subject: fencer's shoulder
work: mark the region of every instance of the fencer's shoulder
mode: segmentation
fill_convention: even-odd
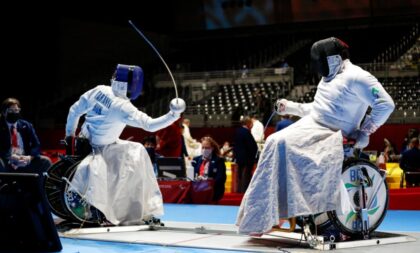
[[[107,90],[108,86],[102,85],[98,85],[94,87],[89,91],[96,91],[100,90],[105,91]]]
[[[99,85],[94,88],[96,92],[100,92],[108,97],[114,101],[117,101],[121,103],[125,101],[124,99],[117,96],[116,96],[112,90],[112,87],[107,85]]]
[[[24,119],[20,119],[17,121],[18,127],[19,128],[23,128],[27,127],[29,128],[33,128],[33,124],[30,122]]]
[[[98,85],[92,89],[96,91],[96,92],[100,92],[99,91],[109,96],[111,95],[113,96],[112,88],[110,86],[104,85]]]
[[[359,66],[358,66],[350,62],[350,60],[346,60],[345,63],[345,67],[349,74],[364,75],[364,76],[373,75]]]
[[[131,102],[130,100],[126,99],[116,96],[114,96],[112,106],[112,108],[120,113],[127,114],[132,114],[138,110]]]
[[[111,108],[115,110],[123,110],[132,109],[131,107],[133,106],[130,100],[126,99],[116,96],[112,90],[112,87],[107,85],[98,85],[90,90],[89,98],[90,97],[94,100],[98,100],[98,99],[106,102],[106,104],[112,104]]]
[[[346,60],[345,65],[345,71],[344,71],[348,78],[357,82],[369,79],[370,79],[374,76],[371,73],[361,68],[361,67],[351,63],[349,60]]]
[[[89,98],[96,95],[97,93],[101,92],[105,94],[109,93],[107,91],[107,89],[108,91],[107,86],[103,85],[98,85],[85,92],[82,96],[83,97],[85,97]]]
[[[351,73],[352,72],[368,72],[364,70],[360,67],[352,63],[351,62],[351,61],[347,59],[347,60],[344,61],[344,64],[345,70]]]

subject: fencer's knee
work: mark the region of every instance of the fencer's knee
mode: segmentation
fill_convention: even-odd
[[[46,156],[40,156],[40,159],[43,164],[47,166],[51,166],[52,164],[52,162],[50,158]]]

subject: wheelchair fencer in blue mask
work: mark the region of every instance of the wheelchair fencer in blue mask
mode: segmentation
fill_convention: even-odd
[[[65,202],[75,218],[81,221],[88,221],[94,218],[90,210],[94,207],[104,215],[107,221],[115,225],[123,225],[142,224],[145,220],[163,215],[163,209],[162,198],[148,153],[142,144],[120,139],[120,135],[126,126],[141,128],[147,131],[152,132],[165,128],[177,120],[185,109],[185,101],[179,97],[170,101],[169,112],[159,118],[152,118],[137,109],[130,101],[136,99],[141,94],[143,83],[143,71],[139,66],[118,64],[111,80],[111,86],[100,85],[86,92],[70,107],[66,127],[66,139],[70,139],[75,136],[80,117],[85,116],[85,120],[80,130],[78,137],[86,138],[92,147],[92,152],[80,161],[69,176],[65,189]]]

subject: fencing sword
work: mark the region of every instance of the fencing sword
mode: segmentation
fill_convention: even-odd
[[[267,129],[269,124],[270,124],[272,117],[276,114],[276,110],[274,110],[267,121],[263,131],[264,134],[264,136]],[[260,153],[260,151],[258,150],[255,156],[255,160],[256,159],[259,157]]]
[[[174,85],[175,93],[176,98],[178,98],[178,94],[177,85],[172,73],[169,67],[159,52],[156,48],[151,42],[143,33],[140,29],[138,29],[134,23],[130,20],[128,20],[128,22],[133,28],[147,43],[153,50],[158,56],[166,68],[171,78]]]

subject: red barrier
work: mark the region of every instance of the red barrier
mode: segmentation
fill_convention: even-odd
[[[387,124],[380,127],[371,137],[369,146],[365,149],[370,150],[384,150],[384,143],[383,139],[386,138],[397,146],[398,152],[401,148],[401,145],[406,134],[410,128],[415,128],[420,129],[420,122],[416,124]],[[219,144],[223,144],[224,141],[228,141],[232,143],[234,138],[235,128],[233,127],[221,127],[219,128],[204,127],[200,128],[190,128],[192,136],[198,140],[204,136],[209,135],[213,137]],[[36,131],[40,139],[43,149],[61,149],[64,147],[60,144],[60,140],[64,138],[64,129],[41,129]],[[121,139],[133,138],[130,140],[140,142],[145,136],[155,134],[136,128],[128,127],[122,132]],[[267,137],[274,132],[274,127],[268,127],[264,135]]]
[[[389,203],[388,210],[420,210],[420,187],[415,188],[393,189],[389,189]],[[217,203],[221,205],[226,205],[239,206],[242,200],[244,193],[225,193],[224,197]]]
[[[190,181],[172,180],[158,180],[159,187],[162,194],[164,204],[165,203],[189,203],[190,201],[190,194],[191,183]]]
[[[388,209],[395,210],[420,210],[420,187],[414,187],[414,188],[392,189],[389,190],[389,199],[390,197],[389,205]]]
[[[193,180],[190,194],[191,192],[191,203],[196,204],[208,204],[212,203],[213,199],[214,191],[214,180],[210,179],[208,180],[204,180],[194,181]]]

